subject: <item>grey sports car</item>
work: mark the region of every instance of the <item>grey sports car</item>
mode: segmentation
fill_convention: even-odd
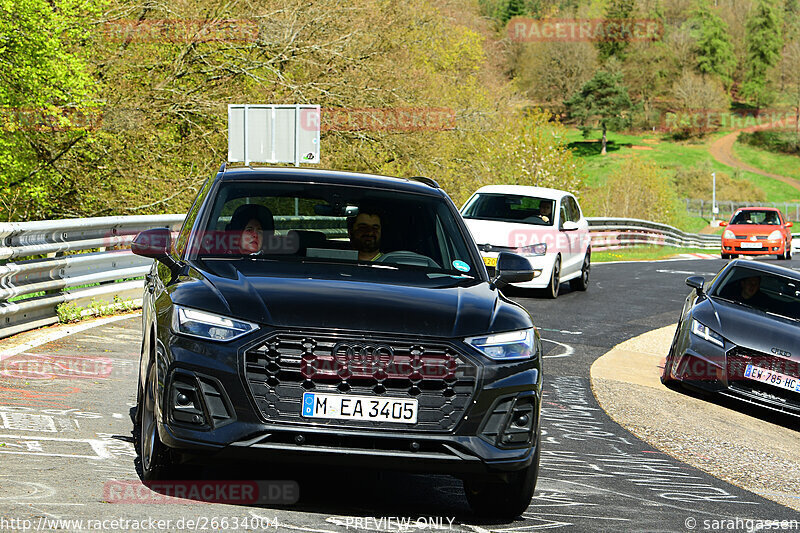
[[[686,299],[675,336],[666,359],[661,379],[663,384],[677,384],[719,394],[795,415],[800,417],[800,274],[792,270],[761,262],[734,260],[729,263],[708,283],[700,276],[689,277],[685,282],[693,289]]]

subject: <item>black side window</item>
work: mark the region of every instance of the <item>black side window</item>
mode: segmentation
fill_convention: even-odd
[[[203,204],[214,180],[212,179],[207,179],[203,186],[202,186],[189,211],[179,234],[175,247],[175,251],[179,257],[183,256],[187,246],[190,232],[193,227],[201,205]]]
[[[571,209],[571,213],[570,220],[577,222],[579,221],[581,216],[581,212],[579,207],[576,201],[573,197],[568,197],[567,202]]]

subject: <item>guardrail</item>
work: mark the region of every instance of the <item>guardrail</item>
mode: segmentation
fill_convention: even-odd
[[[593,251],[613,250],[629,246],[652,245],[720,250],[720,235],[693,234],[683,232],[671,226],[639,219],[588,217],[592,247]]]
[[[169,227],[173,232],[178,230],[184,218],[182,214],[154,216],[104,217],[0,224],[0,338],[58,322],[56,310],[60,304],[72,302],[83,307],[92,301],[113,301],[115,297],[137,300],[141,299],[142,279],[152,264],[151,260],[133,255],[128,248],[132,239],[138,232],[155,227]],[[608,250],[641,244],[715,249],[719,247],[719,236],[687,234],[670,226],[642,220],[614,218],[589,218],[593,250]],[[343,221],[332,221],[327,217],[275,217],[276,229],[298,228],[319,230],[331,237],[347,237]]]

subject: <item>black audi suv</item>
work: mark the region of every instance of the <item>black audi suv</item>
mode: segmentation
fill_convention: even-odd
[[[133,252],[157,260],[146,278],[143,306],[143,339],[139,375],[137,418],[144,479],[169,479],[176,465],[226,458],[267,461],[332,464],[450,474],[462,478],[468,501],[478,514],[514,518],[528,507],[535,488],[539,462],[539,422],[542,384],[540,339],[528,311],[501,295],[503,285],[528,280],[534,275],[525,259],[510,253],[501,254],[491,280],[467,228],[449,197],[433,180],[395,178],[342,172],[286,168],[223,168],[204,184],[176,237],[165,228],[139,233],[132,246]]]

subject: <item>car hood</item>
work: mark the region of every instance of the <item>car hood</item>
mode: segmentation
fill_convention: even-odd
[[[494,246],[509,247],[514,248],[544,242],[552,238],[558,231],[552,226],[542,226],[530,224],[521,224],[497,221],[473,219],[466,219],[465,221],[477,245],[489,244]]]
[[[768,354],[774,354],[776,350],[791,354],[791,359],[800,361],[800,323],[791,320],[769,315],[761,311],[713,298],[706,298],[696,305],[692,313],[693,317],[717,332],[735,344]]]
[[[204,269],[192,268],[184,279],[170,288],[172,302],[279,328],[317,328],[419,335],[453,338],[532,327],[533,323],[527,311],[506,299],[485,281],[472,279],[458,280],[449,279],[437,285],[428,282],[423,286],[347,279],[348,274],[320,276],[308,275],[287,276],[264,273],[263,263],[221,262]]]
[[[736,225],[729,225],[725,228],[737,235],[767,235],[776,230],[782,231],[781,226],[773,225],[753,225],[749,224],[743,225],[738,224]]]

